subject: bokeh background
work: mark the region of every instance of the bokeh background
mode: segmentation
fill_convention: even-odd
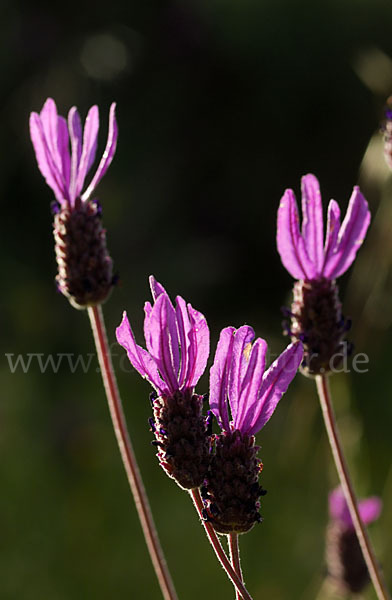
[[[50,202],[53,196],[37,169],[28,133],[28,115],[52,95],[63,115],[76,103],[84,117],[91,104],[98,103],[101,113],[100,148],[105,146],[109,102],[117,100],[120,135],[116,158],[99,188],[110,249],[121,281],[104,308],[130,430],[179,597],[189,600],[233,596],[232,588],[217,564],[188,498],[158,467],[147,422],[150,415],[149,387],[128,365],[113,333],[125,308],[141,343],[144,301],[149,297],[147,276],[153,273],[174,297],[178,292],[208,317],[214,347],[222,326],[248,323],[269,342],[272,354],[281,351],[287,342],[281,334],[281,306],[290,302],[291,278],[282,267],[275,247],[275,219],[279,200],[286,186],[299,192],[300,176],[311,171],[319,177],[325,202],[333,197],[346,207],[353,185],[359,182],[371,205],[373,223],[354,268],[340,280],[345,314],[353,317],[352,339],[356,349],[369,355],[369,371],[336,375],[331,384],[339,423],[358,494],[383,497],[385,511],[370,531],[388,581],[392,585],[391,361],[392,357],[392,181],[383,160],[380,126],[386,97],[392,93],[392,12],[389,0],[337,0],[316,4],[307,0],[116,1],[40,2],[2,0],[1,36],[0,185],[2,206],[0,267],[3,279],[1,296],[0,513],[0,599],[5,600],[74,600],[120,598],[160,599],[160,594],[147,554],[112,431],[95,355],[86,373],[79,367],[73,374],[65,360],[55,374],[49,366],[43,374],[35,357],[26,372],[18,367],[13,374],[8,356],[67,353],[87,359],[94,351],[86,313],[74,311],[56,290]],[[261,482],[268,491],[261,508],[265,521],[241,539],[244,574],[255,599],[300,600],[329,597],[322,592],[328,492],[336,483],[312,380],[298,376],[270,423],[258,436],[264,467]],[[208,379],[205,375],[197,388],[206,392]],[[376,598],[369,588],[363,598]]]

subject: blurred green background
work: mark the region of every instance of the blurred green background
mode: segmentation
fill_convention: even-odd
[[[354,184],[359,182],[371,205],[373,223],[354,268],[340,280],[345,314],[354,317],[351,337],[357,351],[369,354],[369,372],[335,375],[332,386],[339,425],[359,495],[379,494],[385,503],[382,515],[370,532],[390,586],[392,582],[391,362],[392,358],[392,183],[382,157],[382,140],[378,131],[386,97],[392,92],[392,8],[389,0],[339,0],[320,3],[286,0],[111,1],[51,3],[3,0],[1,25],[0,187],[2,203],[0,268],[3,273],[1,323],[0,481],[0,599],[5,600],[65,600],[123,598],[160,599],[160,594],[144,544],[113,435],[95,357],[87,374],[80,368],[72,373],[65,359],[56,374],[50,367],[43,374],[35,357],[26,373],[19,368],[13,374],[6,354],[81,355],[86,359],[94,350],[86,313],[74,311],[54,287],[55,266],[50,205],[52,194],[37,169],[28,131],[28,115],[52,95],[63,115],[76,103],[84,117],[91,104],[98,103],[101,113],[100,149],[105,144],[109,103],[116,99],[120,135],[117,154],[97,193],[103,205],[109,247],[121,280],[104,309],[131,434],[180,599],[234,597],[231,587],[214,557],[188,498],[158,467],[148,428],[150,387],[131,368],[115,343],[114,330],[126,308],[140,344],[142,339],[143,302],[150,297],[147,278],[152,272],[173,297],[179,293],[207,316],[214,346],[222,326],[249,323],[268,340],[272,354],[282,350],[287,341],[282,337],[280,307],[290,301],[291,278],[281,265],[275,246],[275,219],[279,200],[286,186],[299,192],[300,176],[311,171],[319,177],[325,204],[333,196],[345,209]],[[298,375],[269,425],[258,435],[264,467],[261,482],[268,491],[261,508],[265,521],[241,539],[245,579],[256,600],[312,600],[318,597],[325,573],[323,560],[328,490],[336,484],[313,383]],[[208,379],[205,375],[198,386],[200,393],[207,391]],[[363,598],[376,598],[369,588]]]

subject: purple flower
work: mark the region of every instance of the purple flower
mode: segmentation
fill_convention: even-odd
[[[329,512],[332,519],[340,522],[350,529],[354,529],[349,510],[341,487],[339,486],[332,491],[329,495]],[[369,524],[377,520],[381,512],[382,506],[382,502],[379,497],[374,496],[363,500],[358,503],[358,509],[362,520],[365,525]]]
[[[121,325],[116,330],[117,341],[126,349],[130,362],[139,373],[150,382],[160,395],[171,396],[177,392],[192,391],[205,370],[209,352],[209,330],[205,317],[182,298],[177,295],[175,308],[165,290],[151,275],[150,285],[154,303],[152,307],[149,301],[145,303],[145,310],[144,333],[147,350],[137,345],[125,311]]]
[[[262,464],[257,455],[259,447],[255,445],[255,435],[270,419],[279,401],[294,377],[302,359],[303,351],[301,341],[290,345],[265,372],[267,345],[263,339],[259,338],[254,341],[254,330],[248,326],[243,326],[236,330],[233,326],[222,329],[210,375],[210,406],[223,432],[215,436],[214,449],[204,488],[205,518],[210,521],[215,530],[222,534],[247,532],[258,522],[262,520],[259,513],[260,505],[259,498],[266,493],[258,483],[258,479]]]
[[[358,540],[341,487],[338,487],[329,494],[329,507],[330,519],[326,533],[326,555],[327,569],[330,580],[338,590],[345,594],[357,594],[361,592],[369,580],[369,573]],[[374,521],[379,517],[382,506],[381,500],[375,496],[363,500],[358,503],[358,507],[361,518],[366,525]]]
[[[354,188],[344,220],[340,224],[340,209],[335,201],[331,200],[328,209],[327,231],[324,239],[323,210],[319,185],[315,176],[309,174],[302,178],[302,229],[300,234],[298,209],[294,193],[291,189],[286,190],[279,207],[277,225],[277,247],[283,264],[292,276],[298,280],[294,285],[292,306],[286,313],[290,318],[290,323],[286,321],[283,325],[286,334],[290,335],[292,341],[301,340],[304,345],[304,360],[300,370],[306,375],[320,375],[336,370],[340,365],[344,357],[350,353],[351,345],[345,341],[346,333],[350,327],[351,321],[343,316],[337,285],[335,280],[350,267],[365,236],[370,220],[370,214],[367,203],[357,186]]]
[[[243,326],[236,330],[233,326],[222,330],[216,351],[214,363],[210,372],[210,406],[222,430],[228,433],[237,430],[243,434],[249,436],[255,435],[268,421],[272,415],[279,401],[294,377],[301,362],[303,354],[302,343],[290,344],[265,372],[265,365],[267,345],[263,339],[259,338],[252,344],[254,337],[254,330],[248,326]]]
[[[357,252],[365,237],[370,221],[370,214],[367,203],[358,186],[354,187],[346,214],[342,224],[340,222],[340,210],[336,201],[331,200],[328,207],[327,230],[324,242],[323,210],[318,180],[314,175],[308,174],[302,178],[302,211],[303,217],[301,233],[299,226],[299,218],[297,204],[293,190],[287,189],[281,200],[278,213],[277,238],[277,246],[283,265],[294,278],[300,280],[315,280],[323,278],[332,280],[343,274],[351,265],[355,258]]]
[[[99,126],[99,112],[97,106],[91,107],[88,113],[83,132],[79,114],[76,107],[72,107],[68,114],[68,124],[64,117],[58,115],[56,105],[53,99],[48,98],[39,114],[32,111],[30,118],[30,133],[39,168],[47,183],[52,189],[58,202],[63,207],[73,208],[79,197],[84,203],[88,200],[107,170],[115,154],[118,132],[115,114],[115,103],[111,104],[109,116],[109,129],[106,147],[98,167],[87,188],[82,193],[85,183],[85,179],[93,164],[95,159]],[[69,142],[71,146],[71,153],[69,149]]]
[[[205,370],[209,352],[209,331],[205,317],[182,298],[177,295],[175,308],[172,304],[164,288],[151,275],[150,284],[154,305],[146,301],[145,308],[144,333],[147,350],[137,345],[125,312],[121,324],[116,331],[117,340],[126,350],[131,363],[138,372],[152,384],[159,396],[152,399],[153,417],[150,421],[150,425],[155,437],[154,445],[158,447],[157,456],[161,466],[183,489],[193,489],[199,487],[205,479],[209,464],[211,443],[208,420],[202,415],[203,397],[194,393],[194,387]]]

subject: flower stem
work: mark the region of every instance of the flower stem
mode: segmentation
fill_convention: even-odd
[[[238,534],[233,532],[228,535],[228,539],[230,552],[230,557],[231,563],[235,571],[242,582],[243,582],[242,569],[241,571],[240,556],[239,547]],[[236,592],[236,600],[243,600],[241,595],[237,589]]]
[[[328,381],[327,377],[319,374],[316,378],[316,384],[325,425],[332,453],[342,488],[349,510],[350,514],[369,574],[379,600],[391,600],[382,575],[381,569],[377,562],[367,531],[360,516],[356,498],[338,434],[336,421],[332,405]]]
[[[88,307],[88,313],[92,328],[104,385],[115,434],[140,521],[150,555],[163,596],[165,600],[177,600],[177,596],[160,544],[146,493],[127,429],[125,417],[111,359],[102,310],[100,306]]]
[[[199,489],[191,489],[190,493],[196,509],[204,527],[208,538],[215,552],[218,559],[226,573],[243,600],[252,600],[252,598],[239,577],[231,565],[224,551],[216,533],[211,524],[203,518],[203,503]]]

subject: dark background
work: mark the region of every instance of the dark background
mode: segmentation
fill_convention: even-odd
[[[29,112],[39,111],[48,95],[56,100],[61,115],[77,104],[84,119],[90,105],[99,104],[101,117],[100,150],[104,150],[110,101],[118,102],[119,143],[114,162],[96,192],[103,205],[109,247],[121,280],[104,308],[128,422],[162,540],[180,598],[191,599],[234,595],[213,555],[187,496],[158,467],[148,428],[150,387],[134,372],[115,343],[114,331],[125,308],[141,344],[144,301],[149,298],[148,277],[152,272],[173,297],[179,293],[208,317],[213,347],[223,326],[249,323],[268,340],[272,354],[281,351],[287,341],[282,337],[280,307],[290,301],[291,278],[282,267],[275,246],[275,221],[279,199],[287,186],[299,193],[300,177],[310,171],[319,177],[325,204],[333,196],[345,210],[353,185],[359,181],[373,212],[372,226],[354,267],[340,281],[345,314],[353,316],[352,338],[357,351],[369,355],[369,372],[335,375],[331,385],[351,472],[360,495],[382,495],[385,511],[370,531],[390,585],[392,540],[391,397],[392,186],[382,153],[382,137],[378,132],[386,98],[392,91],[392,8],[389,0],[300,1],[220,0],[185,2],[135,1],[43,3],[3,0],[1,26],[0,188],[2,205],[0,269],[2,274],[0,448],[0,598],[7,600],[65,600],[121,598],[160,598],[115,443],[95,358],[86,374],[81,368],[72,374],[65,361],[56,374],[49,368],[42,374],[35,357],[26,373],[19,368],[12,374],[7,354],[69,354],[86,356],[94,351],[87,315],[72,309],[56,291],[50,202],[53,196],[37,169],[28,131]],[[268,491],[261,508],[265,521],[241,539],[245,579],[255,599],[310,600],[330,597],[321,588],[325,571],[323,559],[328,492],[336,483],[313,383],[298,376],[268,426],[258,436],[264,467],[261,482]],[[207,374],[197,388],[207,391]],[[370,588],[363,597],[376,598]]]

